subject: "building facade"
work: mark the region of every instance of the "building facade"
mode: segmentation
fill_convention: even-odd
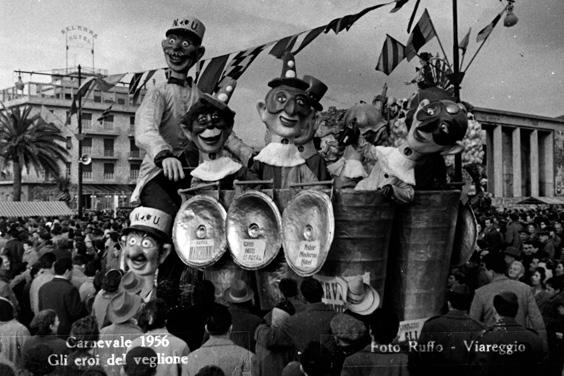
[[[553,197],[564,196],[564,119],[554,118],[498,110],[483,108],[476,108],[474,113],[486,134],[486,158],[484,162],[487,170],[488,184],[488,191],[498,198],[503,198],[505,202],[512,203],[527,197]]]
[[[65,124],[71,106],[73,95],[78,90],[78,80],[75,72],[66,73],[62,70],[53,70],[51,82],[29,82],[24,84],[23,90],[13,87],[0,91],[0,99],[5,106],[29,105],[33,108],[33,112],[40,113],[44,120],[57,125],[66,139],[66,144],[70,157],[60,166],[63,176],[68,177],[70,184],[71,206],[76,209],[77,205],[78,164],[82,162],[83,188],[82,202],[84,210],[100,210],[128,206],[129,197],[134,187],[144,153],[135,146],[134,137],[134,115],[142,96],[134,103],[128,93],[128,87],[124,84],[118,84],[111,91],[105,92],[95,89],[82,99],[82,133],[78,136],[77,116],[73,115],[69,124]],[[46,175],[44,171],[28,171],[24,171],[24,176],[22,184],[22,201],[45,200],[56,200],[61,192],[54,177]],[[11,166],[4,166],[0,179],[0,200],[12,200],[12,175]],[[94,74],[108,74],[101,69],[94,72],[83,72],[83,80]],[[82,157],[78,152],[78,137],[82,137]]]

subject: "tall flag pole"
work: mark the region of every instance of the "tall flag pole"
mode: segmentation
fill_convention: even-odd
[[[504,8],[488,25],[478,32],[476,39],[477,42],[482,42],[472,57],[468,64],[464,70],[466,72],[487,40],[496,26],[504,12],[505,12],[507,8]]]

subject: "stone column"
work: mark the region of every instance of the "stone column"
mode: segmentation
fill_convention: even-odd
[[[493,136],[493,164],[494,192],[494,197],[503,197],[503,188],[504,184],[503,177],[503,161],[502,138],[502,125],[498,125],[494,127]]]
[[[530,171],[531,193],[531,197],[539,197],[539,160],[538,135],[538,130],[533,130],[530,135]]]
[[[548,197],[554,197],[554,160],[553,162],[554,154],[554,133],[550,132],[543,138],[543,142],[544,156],[542,156],[544,175],[543,187],[544,195]]]
[[[513,178],[513,197],[522,197],[522,179],[521,156],[521,132],[519,127],[516,127],[512,133],[512,156]]]

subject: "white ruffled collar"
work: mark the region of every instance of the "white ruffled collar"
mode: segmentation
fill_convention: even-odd
[[[295,144],[292,143],[284,144],[276,142],[271,142],[262,149],[261,151],[254,159],[269,165],[280,167],[294,167],[305,163],[304,157],[302,158],[298,149]]]
[[[207,160],[201,163],[191,172],[191,176],[199,179],[203,181],[217,181],[240,170],[243,166],[239,163],[234,161],[227,157],[221,157],[214,160]]]
[[[398,148],[394,147],[390,147],[376,146],[376,150],[378,155],[378,160],[383,170],[395,176],[404,182],[415,186],[415,175],[414,168],[417,161],[411,160],[404,156]]]

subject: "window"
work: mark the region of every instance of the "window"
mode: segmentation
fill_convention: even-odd
[[[84,180],[92,180],[93,177],[92,172],[92,164],[88,165],[82,165],[82,175]]]
[[[68,136],[66,138],[66,149],[68,150],[72,149],[72,137]]]
[[[99,103],[101,103],[101,95],[99,94],[94,94],[94,102]]]
[[[117,101],[117,103],[121,105],[125,105],[125,99],[123,98],[118,98]]]
[[[133,158],[139,158],[140,156],[140,152],[139,148],[135,145],[135,141],[134,139],[130,139],[130,157]]]
[[[81,116],[82,121],[81,119],[82,127],[85,129],[90,129],[92,126],[92,113],[89,113],[83,112]]]
[[[107,157],[113,157],[114,155],[114,140],[112,139],[104,139],[104,156]]]
[[[69,177],[71,176],[71,163],[69,162],[67,162],[65,163],[66,167],[66,176]]]
[[[113,125],[114,117],[113,115],[106,115],[103,120],[103,128],[106,130],[111,130],[113,129]]]
[[[113,180],[114,178],[114,164],[112,163],[104,163],[104,176],[103,174],[104,180]]]
[[[130,166],[130,179],[135,180],[137,179],[139,175],[140,165],[139,163],[131,163]]]
[[[85,154],[92,154],[92,138],[90,137],[85,137],[82,142],[82,153]]]
[[[135,116],[130,116],[130,119],[129,132],[134,132],[135,122]]]

